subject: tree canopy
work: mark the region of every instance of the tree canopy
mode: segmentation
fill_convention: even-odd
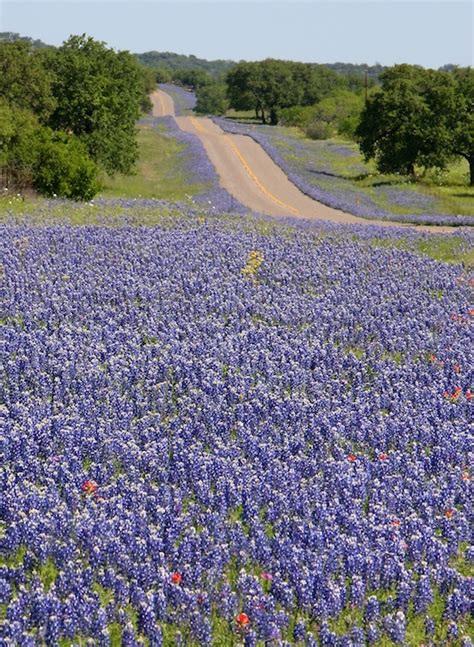
[[[28,42],[24,41],[0,42],[0,96],[10,105],[31,110],[42,120],[46,120],[56,106],[56,100],[52,92],[53,75],[45,67],[43,63],[43,56]]]
[[[460,68],[452,73],[441,70],[436,71],[408,65],[396,65],[381,75],[382,86],[369,97],[356,132],[360,142],[360,148],[366,159],[375,158],[379,171],[414,174],[415,165],[427,168],[436,166],[444,167],[449,159],[455,156],[463,156],[468,160],[471,170],[471,185],[473,180],[474,149],[474,119],[473,115],[474,97],[473,71],[469,68]]]
[[[84,142],[91,157],[110,173],[118,172],[128,173],[132,169],[138,153],[135,134],[135,125],[140,113],[140,108],[144,91],[144,83],[141,71],[133,56],[125,51],[116,52],[92,38],[82,35],[72,37],[50,55],[48,68],[53,72],[54,80],[52,85],[57,104],[48,122],[53,128],[72,132]]]
[[[29,40],[5,39],[0,42],[0,163],[3,179],[17,187],[34,186],[42,193],[87,199],[98,189],[97,176],[100,168],[110,174],[118,171],[127,173],[132,171],[138,152],[135,134],[135,125],[141,111],[149,108],[148,94],[155,86],[155,77],[152,71],[141,67],[132,54],[107,48],[105,44],[84,36],[73,36],[59,48],[38,48]]]
[[[255,110],[257,116],[261,118],[264,124],[269,119],[272,124],[277,124],[280,110],[298,105],[302,106],[311,105],[320,100],[342,85],[344,81],[327,67],[272,59],[257,62],[243,62],[238,64],[228,72],[226,78],[227,90],[230,106],[237,110]]]

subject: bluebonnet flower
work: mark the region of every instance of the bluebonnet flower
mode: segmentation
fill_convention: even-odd
[[[379,641],[383,615],[390,614],[388,630],[399,641],[407,626],[401,611],[413,600],[415,613],[426,613],[435,587],[447,612],[444,627],[453,619],[462,637],[474,586],[457,561],[470,537],[470,482],[463,479],[471,453],[470,401],[464,397],[451,404],[441,394],[457,385],[468,391],[472,359],[471,328],[450,315],[469,316],[469,280],[461,266],[442,264],[412,252],[427,235],[403,234],[412,250],[372,247],[381,228],[276,223],[260,217],[206,216],[206,224],[198,224],[194,209],[183,208],[167,226],[133,226],[132,213],[153,213],[162,208],[154,202],[123,205],[123,227],[89,226],[75,227],[60,220],[36,227],[17,220],[1,227],[0,244],[4,283],[0,354],[1,390],[0,549],[7,559],[0,569],[0,593],[6,606],[6,641],[23,645],[31,633],[35,641],[73,641],[76,636],[105,645],[112,640],[112,624],[119,624],[125,645],[163,642],[164,626],[182,641],[213,642],[213,617],[237,634],[236,617],[245,612],[250,622],[238,635],[249,644],[267,639],[312,642],[301,623],[290,637],[292,618],[312,617],[321,627],[320,643],[337,646],[339,637],[331,627],[354,604],[364,616],[364,637],[370,645]],[[257,282],[242,273],[252,250],[262,253]],[[363,642],[362,629],[354,627],[343,640]],[[102,202],[100,208],[111,217],[118,204]],[[402,234],[381,230],[395,246]],[[88,480],[98,487],[81,489]]]

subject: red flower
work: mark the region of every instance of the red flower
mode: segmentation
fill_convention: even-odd
[[[458,400],[462,393],[462,391],[461,387],[457,386],[451,394],[447,391],[444,392],[443,395],[444,398],[450,400],[451,402],[455,402]],[[468,397],[467,395],[466,393],[466,397]]]
[[[464,471],[462,476],[462,480],[467,481],[469,481],[471,478],[468,470]]]
[[[91,480],[88,480],[84,481],[81,487],[82,491],[87,495],[91,495],[95,493],[98,487],[97,483]]]
[[[270,581],[272,581],[273,577],[270,573],[266,572],[262,572],[260,576],[263,580]]]
[[[384,461],[388,460],[389,457],[387,453],[383,452],[382,451],[379,455],[379,459],[380,461]]]
[[[444,514],[444,515],[447,519],[451,519],[453,516],[455,512],[455,510],[451,509],[447,509]]]
[[[466,399],[470,400],[474,397],[474,393],[469,390],[465,392]]]
[[[396,519],[395,519],[391,521],[390,524],[392,527],[396,527],[398,528],[401,524],[400,520]]]
[[[178,572],[174,572],[173,574],[172,572],[171,579],[172,583],[178,585],[181,583],[182,579],[182,574]]]
[[[459,364],[455,363],[454,365],[453,363],[453,370],[457,373],[459,373],[461,370],[461,366]]]
[[[355,454],[351,453],[347,456],[347,459],[348,461],[353,463],[356,462],[357,458],[357,456]]]
[[[239,627],[239,628],[243,628],[247,627],[250,623],[250,620],[247,614],[242,612],[242,613],[238,614],[236,618],[236,622]]]

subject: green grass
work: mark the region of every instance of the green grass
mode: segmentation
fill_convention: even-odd
[[[99,196],[110,197],[151,198],[170,200],[185,200],[190,195],[200,193],[205,187],[200,184],[190,184],[184,166],[184,161],[181,154],[184,149],[184,145],[149,125],[141,125],[138,131],[139,158],[135,175],[127,175],[117,174],[114,178],[106,177],[102,178],[103,188]]]
[[[426,641],[424,622],[425,615],[430,615],[436,626],[435,644],[441,644],[446,638],[448,621],[443,617],[445,604],[443,596],[435,588],[432,602],[425,613],[415,614],[412,603],[408,606],[406,639],[404,644],[408,646],[419,646]],[[213,632],[213,645],[217,647],[234,646],[239,644],[239,639],[232,624],[218,615],[217,608],[212,608],[211,621]],[[339,615],[329,623],[332,630],[340,636],[346,634],[355,626],[363,627],[363,608],[347,606]],[[176,645],[178,631],[188,647],[198,647],[198,642],[192,638],[188,622],[177,622],[172,623],[160,622],[163,635],[163,644],[167,647]],[[46,591],[50,590],[58,575],[58,570],[53,560],[50,558],[43,563],[35,565],[34,572],[40,579]],[[292,630],[298,618],[304,621],[306,627],[317,635],[319,621],[300,611],[294,610],[289,625],[282,637],[294,645]],[[468,562],[465,555],[468,543],[461,545],[458,554],[450,560],[450,565],[467,577],[473,575],[472,563]],[[92,587],[97,596],[100,607],[104,608],[114,603],[113,591],[95,582]],[[8,557],[3,557],[0,563],[14,569],[22,563],[26,554],[26,547],[21,547]],[[225,572],[226,579],[235,591],[239,572],[236,559],[231,557]],[[122,627],[117,623],[111,623],[108,628],[112,647],[119,647],[122,643]],[[461,636],[471,635],[474,630],[474,620],[467,616],[462,616],[457,621]],[[391,589],[368,591],[366,595],[375,595],[384,607],[389,596],[396,596],[396,588]],[[73,644],[82,646],[90,643],[84,636],[76,636],[73,641],[65,638],[59,638],[59,647],[69,647]],[[130,603],[123,607],[135,629],[138,630],[138,612]],[[229,522],[237,524],[241,523],[242,508],[239,506],[230,513]],[[376,644],[382,647],[396,647],[394,643],[384,633]],[[254,564],[248,564],[249,572],[257,576],[262,572],[261,566]],[[6,618],[7,605],[3,603],[0,607],[0,621]],[[262,586],[267,593],[271,586],[269,582],[263,582]],[[150,645],[149,640],[142,636],[143,645]],[[453,647],[458,646],[461,642],[457,640],[450,643]],[[32,571],[27,574],[28,580],[33,575]],[[262,641],[258,645],[263,647]]]
[[[466,268],[470,268],[474,267],[474,250],[468,246],[465,240],[459,236],[445,235],[438,235],[416,241],[414,245],[406,239],[374,238],[367,241],[366,244],[376,248],[392,248],[403,249],[417,252],[427,256],[435,260],[446,263],[458,263],[463,264]],[[353,236],[353,239],[360,240],[357,236]],[[437,299],[441,295],[434,295]]]
[[[354,192],[371,199],[376,205],[394,214],[437,212],[453,215],[474,216],[474,187],[469,186],[469,168],[466,160],[460,159],[452,162],[446,170],[433,170],[417,169],[417,181],[395,174],[379,174],[373,161],[365,162],[356,143],[337,137],[332,139],[315,141],[308,138],[297,128],[277,127],[266,131],[273,144],[287,162],[296,168],[300,167],[306,180],[329,191],[337,189]],[[392,201],[386,191],[401,190],[426,197],[432,200],[432,204],[429,208],[410,205],[400,205]],[[309,162],[315,168],[327,169],[334,175],[326,178],[318,175],[314,177],[304,171]],[[331,150],[336,145],[342,145],[354,152],[351,157],[344,157]],[[298,151],[298,146],[304,148]]]

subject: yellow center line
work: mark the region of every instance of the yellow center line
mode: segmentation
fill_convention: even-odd
[[[208,132],[196,118],[192,117],[191,116],[191,121],[195,127],[195,128],[201,132],[206,133]]]
[[[161,111],[161,116],[164,116],[165,109],[164,108],[164,104],[160,91],[157,91],[157,95],[159,107],[159,111]]]
[[[257,185],[261,191],[265,194],[273,201],[288,210],[298,215],[301,213],[295,208],[287,204],[280,200],[267,189],[260,181],[254,172],[250,167],[247,162],[230,138],[228,140],[230,145],[234,151],[244,167],[248,174],[251,178]]]
[[[250,177],[262,192],[266,195],[274,202],[286,209],[295,214],[300,215],[299,211],[293,207],[281,201],[268,190],[261,182],[258,178],[234,143],[232,142],[231,137],[225,137],[246,171]],[[197,130],[203,133],[208,133],[207,129],[195,118],[192,116],[191,121]]]

